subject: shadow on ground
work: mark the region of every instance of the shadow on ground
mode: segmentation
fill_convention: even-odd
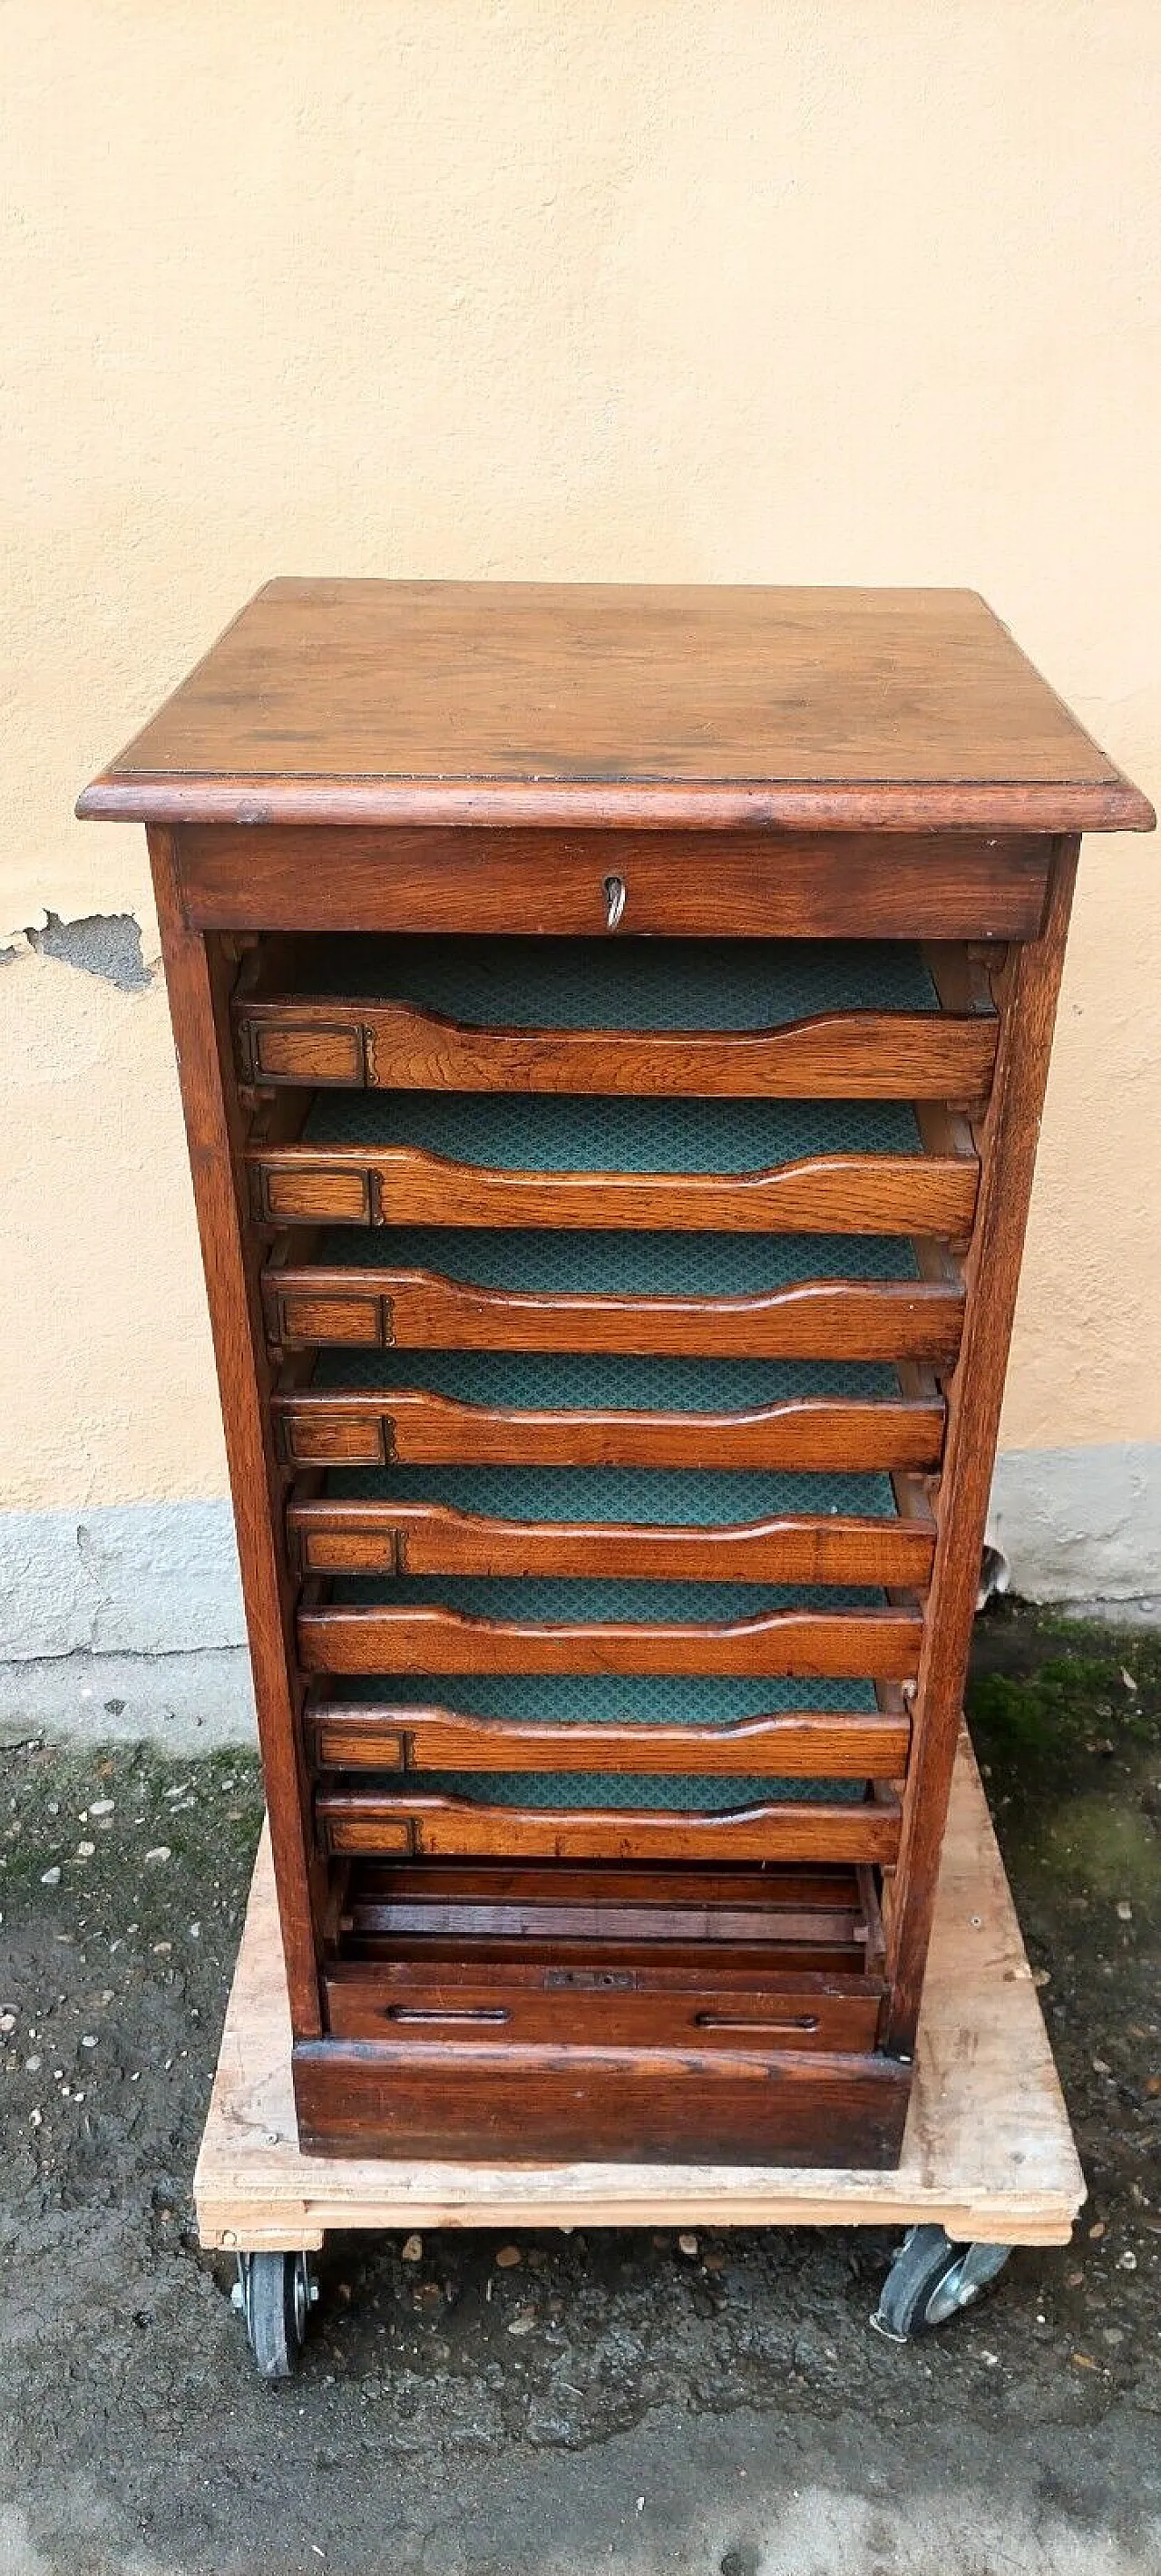
[[[516,2262],[496,2235],[443,2232],[403,2254],[404,2239],[339,2238],[322,2260],[322,2299],[303,2373],[278,2390],[255,2381],[223,2262],[199,2255],[188,2193],[260,1817],[257,1766],[234,1753],[181,1767],[126,1748],[75,1756],[32,1742],[7,1751],[0,1837],[0,2568],[9,2576],[342,2570],[344,2576],[528,2576],[616,2569],[754,2576],[1133,2576],[1161,2568],[1157,2331],[1161,2308],[1159,1937],[1161,1917],[1161,1639],[1067,1628],[1004,1604],[980,1623],[970,1713],[1092,2194],[1071,2249],[1017,2255],[987,2304],[921,2344],[893,2351],[867,2327],[893,2239],[869,2232],[701,2233],[694,2251],[667,2233],[522,2237]]]

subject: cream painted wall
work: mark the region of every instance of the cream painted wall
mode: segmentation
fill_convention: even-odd
[[[1156,798],[1161,787],[1161,516],[1156,485],[1161,388],[1161,20],[1151,0],[691,0],[379,0],[9,0],[0,18],[6,374],[0,455],[6,701],[0,927],[133,909],[153,950],[143,849],[134,833],[70,821],[75,789],[145,716],[248,593],[273,572],[966,583],[982,589],[1095,733]],[[223,1468],[163,1002],[24,952],[0,976],[6,1382],[0,1474],[22,1508],[221,1492]],[[1003,1435],[1016,1450],[1161,1439],[1161,1271],[1156,1172],[1161,954],[1154,845],[1126,838],[1087,847]]]

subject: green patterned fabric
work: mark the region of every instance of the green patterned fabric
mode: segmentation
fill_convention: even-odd
[[[477,1168],[549,1172],[618,1172],[638,1175],[739,1174],[770,1169],[809,1157],[847,1154],[917,1156],[922,1145],[914,1113],[907,1103],[667,1098],[608,1099],[585,1095],[324,1091],[317,1095],[302,1135],[305,1145],[359,1147],[369,1152],[394,1147],[416,1148]]]
[[[429,1707],[486,1720],[560,1725],[564,1737],[570,1725],[724,1727],[764,1716],[808,1712],[872,1714],[877,1705],[873,1684],[864,1680],[583,1674],[541,1675],[516,1673],[465,1676],[361,1675],[335,1683],[337,1700],[399,1712]],[[566,1810],[590,1806],[675,1813],[720,1813],[775,1799],[860,1801],[867,1785],[861,1780],[684,1774],[586,1774],[564,1770],[533,1773],[409,1772],[406,1786],[418,1793],[455,1795],[480,1804]],[[458,1592],[503,1594],[507,1609],[494,1602],[495,1616],[510,1615],[512,1597],[539,1596],[524,1616],[545,1615],[544,1592],[583,1595],[585,1616],[609,1615],[591,1597],[615,1592],[623,1617],[643,1599],[645,1587],[562,1584],[551,1587],[478,1583],[454,1586]],[[648,1586],[671,1597],[664,1616],[691,1616],[689,1604],[720,1597],[718,1587]],[[365,1582],[334,1586],[336,1596],[414,1597],[415,1583],[393,1583],[388,1594]],[[760,1587],[732,1587],[730,1615],[737,1616],[736,1597]],[[805,1602],[838,1598],[825,1593],[793,1595]],[[432,1579],[422,1589],[442,1595],[449,1588]],[[401,1788],[397,1773],[384,1786]]]
[[[669,1725],[723,1727],[756,1717],[816,1712],[873,1713],[878,1703],[870,1681],[777,1676],[768,1678],[581,1674],[542,1675],[515,1673],[470,1675],[360,1675],[342,1678],[334,1687],[342,1702],[403,1709],[435,1707],[479,1718],[547,1724]]]
[[[627,1578],[600,1580],[581,1578],[501,1578],[450,1576],[335,1577],[330,1594],[335,1603],[401,1609],[435,1603],[470,1617],[527,1622],[745,1622],[787,1610],[868,1612],[883,1606],[883,1594],[878,1589],[830,1586],[792,1587],[753,1583],[686,1583]]]
[[[607,1774],[556,1772],[506,1773],[424,1773],[408,1773],[406,1793],[455,1796],[476,1805],[530,1808],[545,1811],[597,1808],[626,1811],[654,1810],[669,1813],[724,1814],[772,1801],[862,1803],[867,1785],[858,1780],[788,1779],[755,1775],[712,1776],[685,1774]],[[383,1784],[399,1794],[398,1774]]]
[[[321,1351],[312,1380],[313,1393],[357,1392],[380,1396],[417,1388],[481,1409],[649,1411],[716,1414],[755,1411],[778,1404],[807,1400],[864,1401],[899,1398],[897,1373],[887,1365],[841,1361],[706,1360],[600,1355],[387,1350]]]
[[[467,1025],[517,1028],[703,1030],[764,1029],[839,1009],[935,1012],[939,1002],[917,946],[903,942],[720,940],[509,938],[341,935],[312,943],[307,987],[313,996],[404,1001]]]
[[[893,1519],[896,1506],[890,1478],[884,1475],[601,1468],[429,1467],[409,1470],[392,1466],[378,1469],[336,1469],[327,1474],[327,1498],[359,1502],[432,1502],[497,1521],[625,1522],[645,1526],[723,1526],[803,1514]]]
[[[757,1296],[809,1281],[913,1281],[919,1275],[911,1243],[905,1237],[643,1232],[603,1232],[384,1226],[328,1230],[318,1258],[330,1266],[427,1270],[470,1284],[525,1293],[676,1297]]]

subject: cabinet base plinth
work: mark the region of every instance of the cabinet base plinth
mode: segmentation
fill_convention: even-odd
[[[534,2048],[323,2042],[298,2043],[292,2065],[302,2150],[331,2155],[574,2159],[890,2169],[899,2161],[910,2090],[910,2068],[883,2056],[790,2051],[739,2055],[724,2067],[720,2056],[646,2050]]]

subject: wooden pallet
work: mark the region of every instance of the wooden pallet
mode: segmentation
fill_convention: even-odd
[[[916,2069],[901,2163],[896,2172],[611,2164],[502,2164],[334,2159],[298,2151],[291,2079],[289,2015],[268,1836],[263,1830],[193,2190],[202,2245],[243,2251],[317,2249],[331,2230],[437,2227],[896,2225],[938,2221],[954,2239],[1026,2245],[1066,2243],[1086,2190],[1023,1942],[966,1731],[959,1746],[918,2039]]]

